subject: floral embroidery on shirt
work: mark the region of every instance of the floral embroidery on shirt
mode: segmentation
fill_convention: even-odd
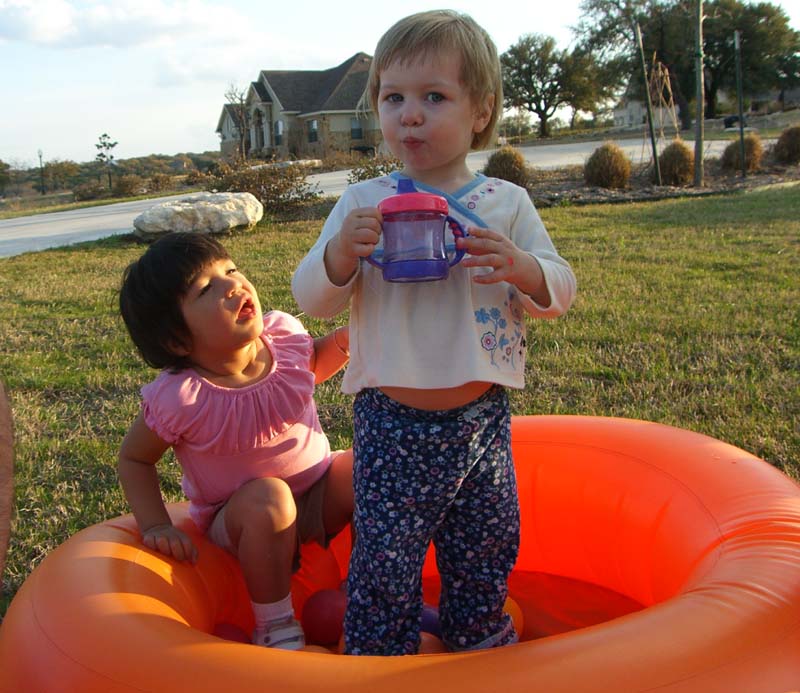
[[[490,353],[491,364],[498,368],[515,369],[524,363],[526,342],[525,344],[523,325],[524,314],[515,290],[511,289],[503,305],[505,311],[496,306],[482,307],[475,311],[475,318],[477,323],[488,328],[480,334],[481,348]]]
[[[503,184],[503,180],[491,178],[493,179],[488,179],[473,193],[469,196],[466,202],[467,209],[473,210],[476,209],[482,197],[492,194],[496,191],[497,187]]]

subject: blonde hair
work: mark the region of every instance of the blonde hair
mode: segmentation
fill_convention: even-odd
[[[379,39],[370,68],[367,86],[361,100],[362,109],[368,103],[376,115],[378,111],[381,72],[395,62],[409,64],[449,50],[458,54],[461,59],[460,81],[469,93],[473,105],[480,106],[491,95],[495,96],[490,118],[485,128],[473,136],[472,149],[483,149],[492,140],[503,102],[501,70],[496,48],[488,33],[467,15],[450,10],[434,10],[414,14],[398,21]]]

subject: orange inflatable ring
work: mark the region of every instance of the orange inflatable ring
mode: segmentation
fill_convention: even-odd
[[[320,653],[271,651],[213,636],[220,623],[247,630],[252,625],[248,599],[238,567],[224,552],[200,539],[200,561],[194,567],[167,560],[141,546],[130,516],[92,526],[68,540],[41,563],[18,592],[0,629],[0,689],[11,691],[312,691],[397,693],[516,691],[739,691],[776,693],[800,688],[800,488],[774,468],[740,449],[699,434],[643,421],[587,417],[515,417],[513,441],[522,509],[522,546],[509,591],[524,613],[523,643],[489,651],[404,657],[351,657]],[[296,608],[315,590],[338,586],[346,568],[349,538],[342,536],[328,551],[308,546],[292,586]],[[428,597],[436,591],[435,566],[428,560],[424,580]],[[191,529],[184,504],[169,508],[177,524]]]

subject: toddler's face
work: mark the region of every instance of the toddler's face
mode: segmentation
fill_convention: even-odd
[[[256,290],[246,277],[239,272],[231,259],[215,261],[203,268],[194,278],[180,304],[184,319],[191,335],[192,346],[186,355],[192,360],[192,354],[203,350],[223,353],[243,346],[258,337],[263,329],[263,315]]]
[[[465,156],[470,152],[473,135],[483,130],[489,121],[492,105],[487,103],[476,105],[460,80],[461,60],[457,54],[443,51],[425,58],[410,62],[395,61],[380,73],[380,88],[378,96],[378,110],[383,136],[392,153],[403,161],[407,175],[440,188],[448,181],[462,178],[466,170]]]

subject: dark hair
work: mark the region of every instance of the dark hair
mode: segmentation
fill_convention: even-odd
[[[141,257],[125,268],[119,295],[120,312],[134,344],[145,362],[152,367],[179,370],[190,365],[186,357],[175,353],[175,347],[191,348],[191,336],[184,320],[180,304],[194,278],[203,268],[216,261],[230,259],[229,254],[219,242],[204,234],[188,232],[172,232],[155,241]]]

